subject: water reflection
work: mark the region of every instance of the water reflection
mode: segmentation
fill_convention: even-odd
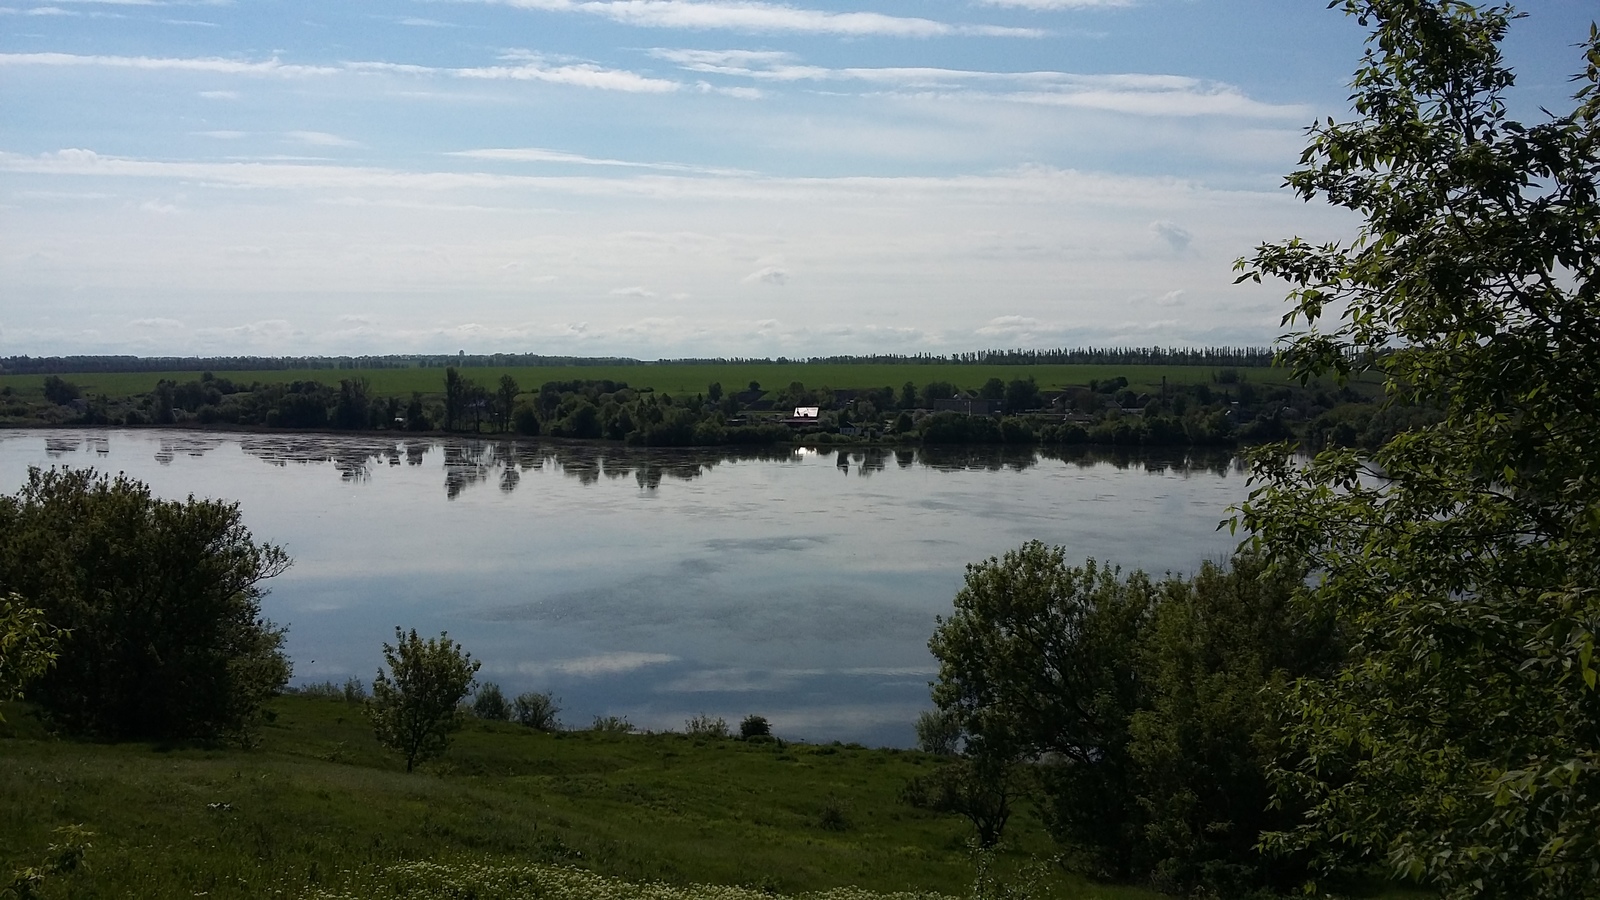
[[[374,435],[272,434],[237,437],[242,452],[274,466],[330,464],[344,482],[368,482],[375,464],[421,466],[431,451],[441,452],[444,495],[452,500],[478,485],[495,483],[503,494],[517,491],[528,471],[554,472],[585,486],[631,477],[642,491],[656,491],[666,480],[694,481],[722,464],[741,462],[791,462],[813,457],[831,461],[840,472],[865,478],[886,471],[891,460],[901,471],[919,466],[939,472],[1021,472],[1059,462],[1086,470],[1106,464],[1120,470],[1140,469],[1151,474],[1204,474],[1222,477],[1245,472],[1244,460],[1230,451],[1217,449],[1157,450],[1094,447],[1030,448],[987,445],[910,448],[903,447],[725,448],[650,449],[593,444],[471,438],[393,440]],[[154,459],[165,467],[180,455],[197,458],[231,440],[227,436],[161,432]],[[105,457],[110,451],[106,436],[54,435],[45,437],[45,453],[53,460],[82,449]]]
[[[785,736],[908,744],[934,668],[925,645],[937,615],[947,614],[966,565],[1035,538],[1132,569],[1187,571],[1230,550],[1235,539],[1215,528],[1228,504],[1242,500],[1245,484],[1229,454],[1190,452],[1154,454],[1093,449],[819,447],[658,449],[534,440],[442,439],[401,435],[227,434],[154,430],[0,432],[0,492],[15,491],[32,465],[94,465],[124,470],[163,497],[216,497],[237,501],[254,536],[286,547],[296,565],[272,584],[263,612],[287,626],[298,681],[371,677],[395,625],[451,633],[485,663],[482,674],[512,692],[552,689],[565,698],[574,722],[599,714],[627,715],[643,727],[680,727],[689,714],[766,715]]]

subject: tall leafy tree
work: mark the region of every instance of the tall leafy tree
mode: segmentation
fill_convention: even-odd
[[[521,393],[521,389],[515,378],[509,374],[502,374],[498,382],[495,397],[495,410],[500,430],[505,433],[511,430],[511,420],[514,410],[517,397]]]
[[[43,611],[29,606],[16,594],[0,595],[0,703],[22,697],[24,686],[50,669],[54,664],[62,634],[45,620]]]
[[[1315,570],[1310,600],[1336,617],[1353,641],[1350,661],[1335,678],[1301,680],[1294,692],[1280,794],[1309,804],[1304,824],[1278,835],[1276,844],[1381,859],[1453,897],[1600,897],[1600,696],[1594,652],[1600,617],[1600,145],[1600,35],[1592,26],[1582,46],[1576,107],[1529,125],[1510,119],[1506,99],[1514,80],[1498,47],[1516,13],[1504,6],[1480,7],[1455,0],[1345,0],[1338,5],[1373,31],[1353,84],[1354,118],[1317,125],[1290,186],[1301,196],[1353,210],[1365,223],[1352,241],[1313,245],[1297,240],[1264,245],[1242,266],[1244,279],[1282,278],[1292,286],[1283,355],[1301,377],[1376,371],[1397,403],[1433,407],[1440,420],[1403,432],[1369,454],[1335,449],[1299,465],[1281,448],[1254,459],[1255,489],[1240,515],[1257,543],[1277,560]]]
[[[1117,570],[1090,562],[1081,567],[1066,566],[1064,549],[1031,542],[1002,556],[969,566],[951,616],[941,619],[929,645],[941,668],[932,695],[939,709],[959,722],[966,737],[965,752],[999,772],[1003,761],[1044,755],[1058,762],[1040,775],[1049,797],[1045,811],[1058,838],[1085,856],[1085,865],[1101,874],[1122,877],[1131,874],[1139,819],[1131,782],[1130,721],[1139,701],[1138,646],[1150,620],[1157,587],[1139,572],[1125,579]]]
[[[284,571],[291,561],[279,547],[254,542],[236,504],[212,500],[160,501],[145,485],[122,475],[112,478],[86,470],[33,470],[16,496],[0,497],[0,589],[26,596],[54,629],[63,629],[54,667],[40,676],[27,692],[55,721],[72,730],[106,738],[210,738],[246,735],[264,705],[287,680],[290,665],[281,650],[283,632],[260,616],[261,582]]]
[[[455,430],[467,403],[467,382],[454,366],[446,368],[444,397],[445,403],[445,430]]]
[[[464,717],[459,706],[474,686],[474,677],[481,664],[443,632],[437,639],[421,639],[415,629],[405,632],[396,627],[396,643],[382,645],[388,673],[378,670],[366,708],[380,742],[404,755],[407,773],[413,771],[416,764],[441,755],[447,748],[451,734],[460,728]]]

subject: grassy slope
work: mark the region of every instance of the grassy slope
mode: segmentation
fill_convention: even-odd
[[[78,822],[96,833],[87,871],[58,882],[59,894],[77,897],[260,896],[348,884],[350,870],[420,859],[497,864],[564,862],[634,881],[759,885],[793,893],[852,884],[875,890],[925,890],[962,894],[970,884],[964,820],[909,808],[896,800],[904,781],[937,763],[924,754],[830,746],[754,744],[671,735],[540,734],[506,724],[472,723],[431,771],[407,776],[396,759],[378,748],[357,707],[338,701],[283,697],[256,750],[165,750],[142,745],[101,745],[49,740],[34,722],[13,710],[0,728],[0,885],[15,867],[38,862],[55,826]],[[1068,878],[1053,884],[1055,897],[1154,898],[1136,889],[1095,887]],[[1024,813],[1015,819],[1009,837],[1022,850],[1047,856],[1052,850],[1037,823]],[[821,811],[830,799],[842,805],[849,827],[841,832],[822,828]]]
[[[525,391],[554,380],[610,379],[675,394],[704,392],[713,380],[729,391],[743,390],[752,380],[772,391],[797,381],[813,388],[856,389],[893,387],[896,391],[909,380],[920,387],[934,381],[947,381],[963,389],[976,389],[993,376],[1006,381],[1033,376],[1044,390],[1120,376],[1127,377],[1133,390],[1159,389],[1163,376],[1173,383],[1210,383],[1218,369],[1200,366],[1038,365],[767,364],[763,365],[710,365],[670,364],[621,366],[468,368],[462,374],[490,387],[504,374],[511,374]],[[342,379],[365,376],[378,396],[409,396],[410,392],[441,393],[444,370],[436,368],[403,369],[254,371],[218,373],[238,383],[312,380],[335,385]],[[90,393],[115,397],[150,391],[161,378],[183,381],[196,379],[199,371],[155,373],[81,373],[61,376]],[[1248,381],[1261,385],[1285,383],[1290,378],[1286,369],[1248,368],[1239,370]],[[27,395],[37,394],[45,376],[0,376],[0,388],[9,385]]]

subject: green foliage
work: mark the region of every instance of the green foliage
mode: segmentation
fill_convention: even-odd
[[[44,396],[49,402],[60,405],[68,403],[80,397],[82,391],[74,384],[54,375],[43,378],[42,391]]]
[[[969,753],[996,759],[1048,754],[1064,763],[1050,768],[1052,830],[1066,843],[1086,849],[1092,870],[1125,877],[1132,868],[1131,850],[1137,839],[1137,813],[1130,790],[1129,723],[1138,701],[1137,649],[1156,598],[1156,586],[1140,572],[1122,580],[1119,571],[1090,561],[1082,568],[1066,566],[1063,550],[1032,541],[1000,558],[969,566],[952,615],[941,619],[929,645],[941,668],[932,695],[937,706],[963,723]]]
[[[356,886],[342,890],[319,889],[306,894],[306,900],[367,900],[371,898],[416,898],[469,897],[478,900],[519,900],[530,897],[558,897],[567,900],[778,900],[783,896],[768,887],[739,887],[705,884],[676,885],[660,882],[634,882],[559,865],[516,863],[496,865],[429,862],[404,863],[362,872],[362,881]],[[852,887],[798,895],[797,900],[956,900],[949,896],[920,892],[874,892]],[[995,894],[983,898],[1013,897]]]
[[[487,682],[479,686],[473,698],[472,707],[473,713],[477,718],[489,720],[502,721],[511,720],[513,713],[513,704],[505,696],[498,684],[491,682]]]
[[[412,772],[416,764],[439,756],[448,748],[451,733],[460,729],[463,716],[458,706],[471,689],[480,664],[443,632],[438,639],[421,639],[414,628],[407,633],[396,627],[396,645],[383,644],[383,653],[390,672],[378,671],[372,686],[372,695],[367,702],[367,713],[380,743],[405,755],[406,771]]]
[[[0,595],[0,703],[22,697],[23,690],[28,683],[42,675],[55,663],[62,632],[45,621],[43,611],[26,605],[21,597],[14,594]],[[0,724],[6,720],[0,714]]]
[[[698,714],[685,721],[685,733],[692,736],[715,738],[726,738],[730,736],[730,730],[726,721],[720,717],[712,718],[704,714]]]
[[[85,867],[85,858],[94,845],[89,840],[96,835],[79,825],[67,825],[54,829],[56,839],[47,846],[47,857],[37,865],[20,868],[13,872],[9,883],[0,887],[0,898],[9,895],[20,900],[28,900],[43,896],[41,892],[45,885],[64,875],[69,875]]]
[[[283,694],[270,704],[275,719],[252,749],[111,744],[51,738],[30,716],[10,716],[16,726],[0,726],[0,885],[14,869],[39,864],[54,827],[76,821],[96,833],[89,867],[44,888],[48,897],[148,900],[204,895],[209,900],[320,896],[443,898],[756,898],[756,891],[864,900],[863,892],[933,892],[964,898],[974,882],[961,817],[911,808],[895,801],[905,783],[938,763],[924,754],[886,749],[701,740],[674,732],[624,736],[583,731],[535,732],[510,723],[478,721],[456,735],[446,760],[423,779],[406,775],[344,704]],[[1055,848],[1028,806],[1022,805],[1006,829],[1006,849],[993,855],[993,878],[1013,885],[1029,859],[1050,859]],[[1035,897],[1057,900],[1164,900],[1140,887],[1095,884],[1052,866]],[[849,831],[820,829],[819,808],[830,794],[847,806]]]
[[[1226,896],[1241,896],[1264,886],[1288,889],[1305,876],[1309,860],[1305,854],[1263,855],[1256,848],[1263,834],[1293,826],[1304,810],[1296,803],[1274,807],[1270,776],[1278,747],[1277,720],[1284,683],[1296,677],[1329,674],[1342,659],[1339,639],[1327,618],[1306,619],[1294,599],[1303,578],[1297,571],[1271,572],[1259,557],[1238,555],[1226,569],[1207,562],[1192,579],[1166,579],[1140,651],[1141,702],[1130,723],[1135,796],[1144,822],[1139,849],[1154,885],[1175,893],[1202,888]]]
[[[562,728],[558,716],[561,709],[559,702],[550,691],[543,692],[525,692],[517,696],[513,702],[513,717],[518,724],[541,731],[554,731]]]
[[[1253,460],[1254,490],[1239,519],[1259,545],[1283,563],[1319,572],[1312,599],[1348,632],[1353,653],[1341,673],[1295,685],[1280,796],[1308,807],[1306,820],[1274,838],[1278,848],[1321,850],[1331,867],[1343,856],[1379,861],[1452,897],[1600,897],[1600,695],[1594,653],[1600,615],[1600,319],[1596,274],[1600,264],[1600,30],[1584,39],[1576,109],[1528,126],[1508,119],[1505,95],[1514,82],[1498,47],[1514,15],[1509,9],[1435,0],[1349,0],[1338,5],[1374,31],[1353,83],[1354,120],[1317,125],[1290,184],[1299,195],[1353,210],[1365,223],[1354,241],[1313,246],[1297,240],[1260,246],[1241,278],[1281,277],[1291,284],[1284,356],[1298,376],[1381,374],[1395,402],[1435,409],[1439,417],[1386,439],[1374,450],[1331,449],[1302,465],[1280,448]]]
[[[1239,557],[1226,569],[1207,563],[1194,578],[1153,581],[1138,571],[1127,576],[1089,560],[1082,568],[1065,565],[1065,550],[1034,543],[969,568],[952,616],[942,620],[929,645],[941,665],[933,696],[942,713],[961,724],[966,749],[958,764],[914,783],[907,798],[969,816],[985,845],[998,840],[1015,794],[1032,793],[1072,864],[1106,876],[1147,880],[1177,893],[1201,890],[1235,896],[1260,887],[1286,887],[1304,876],[1305,856],[1268,859],[1255,850],[1262,833],[1293,823],[1301,807],[1269,811],[1278,689],[1287,679],[1330,671],[1339,659],[1339,643],[1328,621],[1304,617],[1292,601],[1301,582],[1295,572],[1269,571],[1259,558]],[[1017,782],[1017,762],[1034,759],[1026,784]]]
[[[597,715],[593,719],[590,730],[595,732],[609,734],[627,734],[635,731],[635,727],[625,716],[621,717],[611,715],[601,716]]]
[[[944,710],[936,709],[922,712],[918,715],[915,725],[918,749],[933,754],[947,756],[954,755],[958,750],[961,737],[961,723],[953,714]]]
[[[818,825],[825,830],[838,832],[847,831],[851,826],[849,819],[849,806],[847,802],[832,793],[824,798],[823,804],[818,813]]]
[[[1017,759],[983,755],[965,754],[912,779],[901,792],[901,801],[914,807],[958,814],[968,819],[976,830],[976,841],[980,848],[991,848],[997,845],[1023,791],[1026,768]]]
[[[261,708],[286,682],[290,666],[280,649],[284,633],[260,617],[261,581],[285,571],[290,561],[279,547],[254,543],[236,504],[190,498],[183,502],[154,499],[147,486],[121,475],[113,479],[89,470],[32,470],[17,495],[0,498],[0,587],[31,599],[51,626],[63,630],[56,665],[38,679],[28,693],[55,722],[70,730],[106,738],[203,739],[246,736]]]
[[[739,729],[741,738],[746,739],[770,737],[772,733],[771,726],[768,720],[760,715],[750,714],[740,721]]]

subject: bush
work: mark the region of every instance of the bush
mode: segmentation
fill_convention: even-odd
[[[396,645],[383,644],[383,653],[391,673],[377,672],[366,708],[380,742],[405,755],[407,773],[412,771],[417,763],[440,755],[447,749],[450,733],[460,728],[462,715],[458,706],[472,688],[473,676],[481,665],[443,632],[438,639],[422,640],[414,629],[407,633],[396,627]]]
[[[915,724],[918,749],[934,754],[947,756],[956,754],[961,735],[961,728],[958,718],[950,713],[942,710],[931,710],[920,713]]]
[[[54,664],[57,648],[62,635],[45,621],[42,610],[30,607],[15,595],[0,595],[0,703],[20,697],[26,684],[44,673]]]
[[[0,585],[31,600],[52,627],[65,630],[55,667],[36,681],[28,694],[54,722],[71,731],[111,739],[208,739],[245,736],[258,719],[264,704],[281,691],[291,668],[281,649],[284,632],[260,617],[261,582],[284,571],[291,562],[280,548],[254,542],[235,504],[212,500],[165,501],[154,498],[146,485],[119,474],[114,480],[90,470],[33,470],[17,495],[0,497]]]
[[[713,719],[703,713],[686,720],[686,733],[693,736],[720,738],[730,737],[730,730],[726,721],[720,717]]]
[[[826,830],[839,832],[848,830],[850,826],[847,803],[835,796],[829,795],[824,801],[823,805],[818,815],[818,825]]]
[[[591,727],[592,731],[603,733],[624,734],[634,732],[635,726],[625,717],[609,716],[595,716]]]
[[[745,717],[740,724],[740,735],[742,739],[758,738],[771,736],[771,725],[765,717],[753,714]]]
[[[78,386],[66,381],[55,375],[50,375],[43,380],[43,394],[48,401],[54,404],[63,405],[77,399],[82,395]]]
[[[512,704],[507,699],[499,686],[492,682],[487,682],[480,686],[475,695],[472,706],[474,715],[481,719],[507,721],[512,717]]]
[[[561,710],[558,699],[550,692],[525,692],[518,695],[513,704],[513,715],[516,721],[523,726],[542,731],[554,731],[560,729],[561,725],[557,717]]]

